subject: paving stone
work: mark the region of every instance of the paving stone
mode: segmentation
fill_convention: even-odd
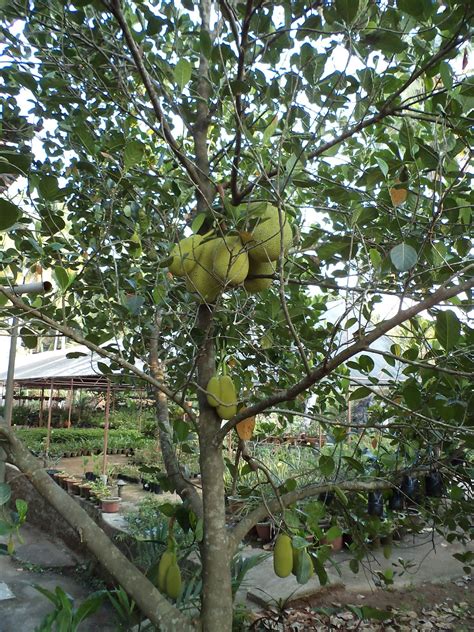
[[[75,567],[78,561],[67,551],[56,544],[43,539],[39,544],[31,543],[17,547],[15,553],[15,557],[22,562],[46,568],[64,568]]]
[[[6,583],[2,582],[0,582],[0,601],[2,601],[15,598],[15,596]]]

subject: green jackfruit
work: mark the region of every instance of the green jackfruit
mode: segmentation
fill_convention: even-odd
[[[173,258],[172,262],[169,267],[169,271],[174,275],[180,277],[184,276],[192,270],[196,264],[196,260],[194,254],[195,250],[203,238],[201,235],[193,235],[182,240],[174,246],[170,254]]]
[[[292,243],[293,237],[292,229],[284,212],[282,212],[282,227],[280,227],[280,222],[278,209],[272,205],[268,205],[267,210],[264,214],[260,222],[253,232],[253,241],[250,245],[249,256],[253,261],[260,262],[276,261],[280,255],[282,241],[283,243],[283,250],[286,251]]]
[[[213,272],[213,262],[214,250],[223,240],[219,238],[217,239],[210,239],[200,243],[194,250],[196,265],[186,274],[186,287],[188,291],[198,293],[202,302],[214,302],[216,299],[221,289],[221,283]]]
[[[241,284],[245,279],[248,273],[249,267],[249,258],[239,237],[234,236],[224,238],[214,251],[213,268],[214,274],[220,279],[223,284],[234,286]]]
[[[277,576],[283,578],[288,576],[291,574],[293,566],[293,551],[290,537],[285,534],[279,534],[276,540],[273,553],[273,561],[274,571]]]
[[[159,564],[156,578],[156,582],[151,578],[152,583],[156,585],[161,592],[166,591],[166,579],[167,573],[171,565],[175,559],[175,555],[170,551],[165,551],[161,557]]]
[[[272,279],[268,278],[252,278],[253,275],[270,275],[275,273],[275,265],[271,262],[257,262],[250,259],[249,271],[248,275],[244,282],[245,289],[250,293],[255,293],[260,292],[270,287],[272,283]]]
[[[217,412],[221,419],[230,419],[237,413],[237,400],[235,386],[230,376],[220,376],[220,401],[222,402],[217,408]]]
[[[209,381],[207,385],[206,390],[208,392],[207,396],[207,400],[210,406],[215,407],[219,407],[220,395],[220,378],[217,376],[213,376]]]
[[[166,574],[166,582],[165,591],[168,596],[174,600],[178,599],[181,592],[182,582],[180,570],[175,557],[173,561],[170,565]]]
[[[302,549],[300,549],[292,548],[292,574],[296,576],[298,572],[298,565],[300,564],[300,560],[302,551]]]

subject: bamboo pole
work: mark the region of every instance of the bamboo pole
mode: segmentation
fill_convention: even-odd
[[[38,423],[39,427],[42,427],[43,423],[44,402],[44,388],[42,388],[41,391],[41,398],[40,403],[39,418]]]
[[[47,429],[46,443],[45,450],[47,456],[49,454],[50,440],[51,430],[52,412],[53,390],[53,380],[51,380],[51,384],[49,402],[48,418]]]
[[[71,428],[71,418],[73,402],[74,394],[73,383],[73,379],[71,379],[70,394],[70,399],[69,404],[68,415],[67,428]]]

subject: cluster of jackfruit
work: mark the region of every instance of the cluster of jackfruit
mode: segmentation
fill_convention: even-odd
[[[168,547],[161,557],[157,566],[152,567],[149,573],[149,578],[160,591],[164,593],[173,600],[177,600],[180,595],[182,584],[181,573],[177,561],[176,554],[173,547]]]
[[[246,232],[221,236],[212,231],[204,235],[195,234],[182,240],[174,246],[171,252],[172,259],[169,270],[173,275],[186,278],[187,291],[197,293],[203,302],[214,302],[222,290],[243,284],[248,293],[260,292],[271,286],[272,278],[258,278],[259,276],[275,274],[275,264],[281,253],[287,251],[293,240],[292,229],[284,212],[280,214],[277,207],[267,204],[257,225],[251,233]]]
[[[209,381],[206,388],[207,394],[207,399],[210,406],[216,408],[217,413],[221,419],[230,419],[237,413],[237,398],[235,386],[231,377],[227,375],[221,376],[213,376]]]
[[[314,571],[312,561],[308,552],[305,548],[299,549],[294,548],[290,537],[285,534],[279,534],[276,539],[273,554],[273,559],[274,571],[277,576],[283,578],[287,577],[291,574],[295,575],[298,583],[305,584],[312,576]]]

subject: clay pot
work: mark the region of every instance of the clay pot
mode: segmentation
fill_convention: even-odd
[[[273,536],[274,531],[274,527],[273,523],[269,522],[260,522],[262,523],[257,523],[256,528],[257,534],[259,538],[264,542],[270,542]]]
[[[116,513],[120,510],[121,497],[109,497],[107,498],[102,498],[101,503],[101,508],[103,513]]]

